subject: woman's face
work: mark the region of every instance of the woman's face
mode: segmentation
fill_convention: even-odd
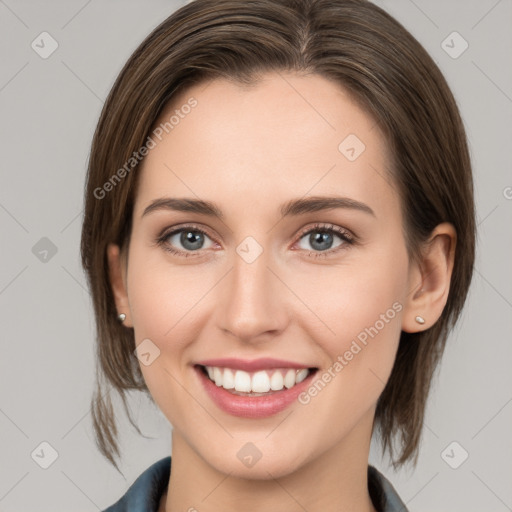
[[[217,470],[254,479],[283,476],[330,453],[349,457],[368,448],[376,403],[390,375],[398,345],[405,303],[414,286],[403,235],[400,199],[388,172],[390,161],[384,137],[372,119],[362,111],[338,85],[317,75],[270,73],[257,85],[244,88],[221,79],[191,87],[178,96],[159,121],[174,120],[158,133],[140,171],[125,278],[128,302],[127,325],[134,327],[135,341],[143,353],[140,366],[152,397],[174,427],[173,440]],[[221,217],[191,206],[200,200],[214,206]],[[218,367],[211,374],[220,385],[212,383],[199,365]],[[276,390],[250,397],[243,389],[267,390],[270,384]],[[171,200],[188,200],[188,208],[172,208]],[[309,367],[317,369],[293,387],[297,374],[302,379]],[[328,208],[320,206],[329,198],[340,202]],[[228,390],[234,383],[240,391]]]

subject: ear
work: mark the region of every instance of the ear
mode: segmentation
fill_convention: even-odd
[[[402,330],[411,333],[425,330],[434,325],[441,315],[446,304],[450,288],[450,283],[454,262],[456,242],[457,238],[455,229],[451,223],[442,223],[436,227],[422,249],[420,261],[412,263],[409,274],[409,290],[402,318]],[[424,318],[424,323],[417,322],[416,317]]]
[[[133,327],[130,308],[128,298],[126,282],[126,263],[125,259],[121,253],[118,245],[110,243],[107,247],[107,257],[108,261],[110,282],[114,297],[118,314],[122,313],[126,315],[123,325],[127,327]]]

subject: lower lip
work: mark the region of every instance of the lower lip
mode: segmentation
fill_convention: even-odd
[[[198,375],[207,393],[215,404],[226,413],[236,416],[248,418],[265,418],[276,414],[284,410],[289,406],[297,399],[299,394],[307,388],[316,372],[310,373],[306,379],[298,384],[289,389],[284,388],[282,391],[277,391],[266,396],[242,396],[233,394],[223,388],[218,386],[207,377],[201,368],[196,366],[194,369]]]

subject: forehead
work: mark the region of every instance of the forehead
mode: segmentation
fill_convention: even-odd
[[[165,195],[197,197],[219,201],[243,196],[247,202],[268,206],[273,201],[278,204],[291,197],[328,194],[345,196],[371,203],[373,209],[379,210],[397,206],[398,196],[389,174],[390,162],[386,140],[375,122],[339,84],[318,75],[299,76],[295,73],[267,73],[257,84],[245,86],[223,79],[198,84],[181,92],[161,114],[151,136],[155,144],[143,161],[135,208],[140,213],[151,199]]]

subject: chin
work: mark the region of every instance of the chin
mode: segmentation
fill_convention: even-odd
[[[207,455],[202,458],[217,471],[235,478],[255,480],[269,480],[286,476],[298,470],[306,461],[306,455],[303,448],[294,449],[270,444],[263,441],[254,443],[237,441],[228,446],[224,446],[215,453],[211,453],[211,445]],[[227,453],[233,453],[228,458]]]

